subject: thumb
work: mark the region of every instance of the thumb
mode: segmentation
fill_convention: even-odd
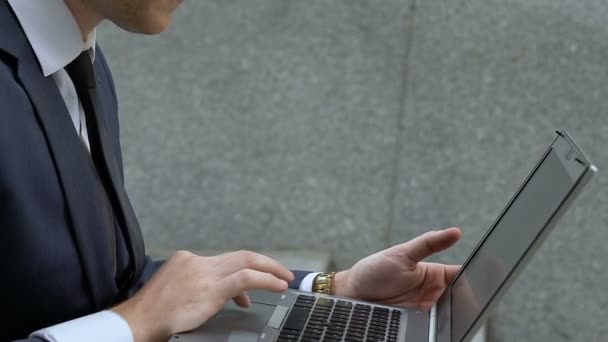
[[[248,308],[251,304],[251,301],[247,293],[248,292],[244,292],[238,296],[233,298],[234,303],[240,307],[244,308]]]
[[[462,234],[459,228],[451,228],[440,231],[433,231],[425,233],[397,247],[403,250],[405,255],[413,262],[417,263],[434,254],[447,249],[456,243],[460,239]]]

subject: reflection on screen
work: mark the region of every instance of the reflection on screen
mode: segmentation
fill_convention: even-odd
[[[572,187],[573,181],[567,173],[555,152],[551,151],[504,214],[484,243],[471,259],[459,277],[454,283],[452,289],[452,341],[460,341],[469,329],[504,281],[534,241]]]

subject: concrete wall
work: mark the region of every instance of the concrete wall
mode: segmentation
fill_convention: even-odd
[[[608,2],[597,0],[450,0],[418,1],[412,0],[356,1],[211,0],[185,2],[177,12],[171,31],[153,38],[126,34],[107,24],[98,34],[113,69],[119,93],[127,182],[149,246],[168,248],[223,249],[331,250],[340,269],[368,254],[411,238],[429,229],[460,225],[466,233],[463,242],[438,260],[459,263],[467,256],[554,136],[554,129],[567,128],[601,171],[549,238],[491,318],[489,336],[494,341],[600,341],[606,337],[608,235],[607,190],[608,151]]]

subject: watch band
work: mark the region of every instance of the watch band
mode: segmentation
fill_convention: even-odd
[[[333,280],[336,272],[332,272],[330,273],[321,273],[317,275],[314,279],[313,284],[312,291],[316,293],[327,294],[333,294],[332,287],[333,289]]]

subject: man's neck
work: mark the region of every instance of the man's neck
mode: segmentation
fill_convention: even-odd
[[[103,21],[103,17],[97,12],[91,6],[88,1],[82,0],[64,0],[67,6],[71,12],[75,19],[79,27],[80,31],[84,41],[95,28],[98,25]]]

